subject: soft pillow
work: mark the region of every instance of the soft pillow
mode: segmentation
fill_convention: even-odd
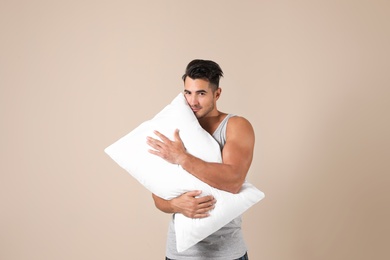
[[[196,190],[202,190],[202,196],[213,195],[217,202],[209,217],[200,219],[194,219],[188,218],[181,214],[176,214],[175,219],[176,240],[178,252],[184,251],[216,231],[237,217],[264,197],[265,194],[246,181],[238,194],[234,194],[213,188],[184,170],[181,166],[169,163],[163,159],[148,152],[150,148],[146,143],[146,136],[155,136],[153,131],[157,130],[172,140],[175,129],[179,129],[180,136],[188,152],[193,155],[205,161],[212,162],[222,162],[220,147],[214,138],[200,126],[198,121],[181,92],[176,98],[153,118],[143,123],[126,135],[105,149],[105,151],[112,159],[129,173],[150,191],[158,196],[167,200],[174,198],[186,192]]]

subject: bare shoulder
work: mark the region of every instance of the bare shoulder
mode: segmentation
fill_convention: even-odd
[[[229,119],[227,126],[227,138],[238,137],[245,137],[250,139],[254,138],[254,130],[251,124],[246,118],[239,116],[234,116],[230,118]]]
[[[234,117],[229,118],[228,125],[227,124],[228,130],[236,131],[235,130],[243,131],[242,130],[254,131],[253,130],[253,128],[251,124],[246,118],[239,116],[232,116]]]

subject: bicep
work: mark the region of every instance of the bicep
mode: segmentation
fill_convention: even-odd
[[[231,118],[227,130],[227,138],[226,143],[222,151],[223,163],[230,165],[234,168],[237,174],[241,175],[241,177],[245,178],[248,171],[252,162],[255,139],[254,133],[253,129],[251,125],[246,119],[242,118]]]

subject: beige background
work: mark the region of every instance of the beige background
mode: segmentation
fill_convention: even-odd
[[[244,230],[251,260],[346,260],[389,259],[390,225],[389,164],[390,98],[390,5],[388,1],[286,1],[187,1],[183,0],[157,1],[42,1],[14,1],[0,0],[0,157],[0,260],[105,259],[163,259],[166,233],[169,216],[155,209],[150,194],[103,153],[103,149],[114,141],[154,115],[182,90],[181,76],[187,63],[194,58],[214,59],[220,64],[226,74],[221,83],[223,94],[219,102],[219,109],[248,117],[255,129],[257,140],[254,160],[248,179],[266,194],[266,198],[244,214]]]

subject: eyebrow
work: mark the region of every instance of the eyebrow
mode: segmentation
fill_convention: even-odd
[[[197,90],[199,91],[194,91],[199,94],[200,93],[207,93],[207,91],[205,90]],[[192,92],[188,90],[184,90],[184,92],[190,93]]]

